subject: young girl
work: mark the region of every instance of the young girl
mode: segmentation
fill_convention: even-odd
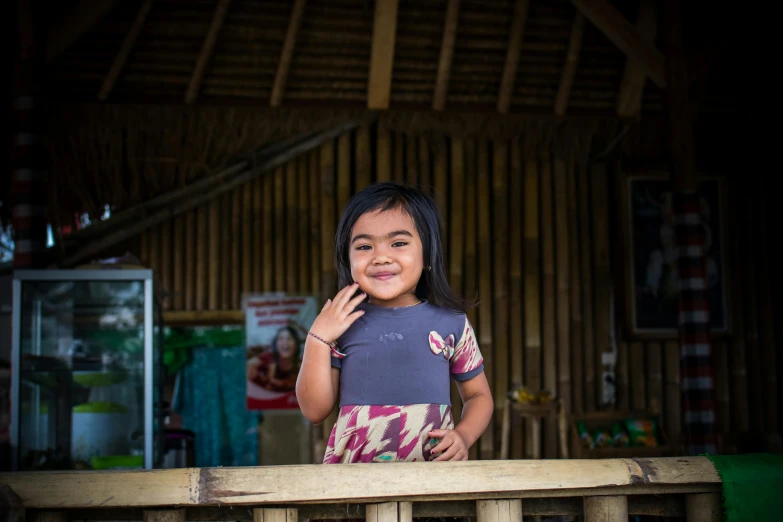
[[[325,304],[309,331],[295,391],[303,414],[313,423],[321,423],[333,409],[340,390],[339,416],[330,436],[323,463],[468,460],[468,450],[486,429],[493,411],[493,401],[483,369],[483,361],[471,326],[464,312],[464,303],[451,292],[445,276],[441,235],[441,219],[433,200],[421,191],[391,183],[378,183],[358,192],[347,204],[337,229],[335,257],[341,290]],[[462,417],[455,426],[451,411],[449,378],[456,380],[464,405]]]

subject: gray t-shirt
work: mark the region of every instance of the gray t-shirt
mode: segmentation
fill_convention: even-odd
[[[483,360],[472,328],[465,314],[452,312],[423,301],[418,305],[399,308],[387,308],[365,303],[358,306],[366,312],[338,340],[338,350],[344,357],[332,356],[332,366],[340,369],[340,407],[348,405],[394,405],[435,404],[450,405],[450,378],[459,381],[469,380],[483,371]]]

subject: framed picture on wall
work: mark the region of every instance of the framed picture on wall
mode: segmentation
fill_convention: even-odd
[[[679,285],[677,273],[677,255],[675,231],[672,216],[673,204],[671,186],[667,172],[640,173],[623,176],[620,189],[621,199],[621,221],[623,237],[623,264],[627,331],[633,338],[673,339],[678,337],[678,303]],[[702,177],[700,181],[700,214],[704,226],[707,290],[712,335],[726,336],[730,331],[726,243],[725,196],[723,179],[716,177]]]

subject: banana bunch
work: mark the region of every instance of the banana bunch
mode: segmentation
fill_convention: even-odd
[[[546,404],[552,400],[552,394],[546,390],[542,390],[537,393],[533,393],[525,387],[514,389],[508,392],[508,396],[512,401],[523,404]]]

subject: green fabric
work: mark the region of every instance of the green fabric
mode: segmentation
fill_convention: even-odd
[[[244,329],[236,327],[216,327],[212,328],[202,327],[194,328],[164,328],[164,363],[167,368],[167,374],[175,375],[190,359],[191,350],[196,347],[207,345],[214,347],[232,347],[244,345]]]
[[[725,522],[767,521],[778,520],[783,510],[783,454],[744,454],[740,455],[705,455],[712,461],[722,480],[724,517]]]

